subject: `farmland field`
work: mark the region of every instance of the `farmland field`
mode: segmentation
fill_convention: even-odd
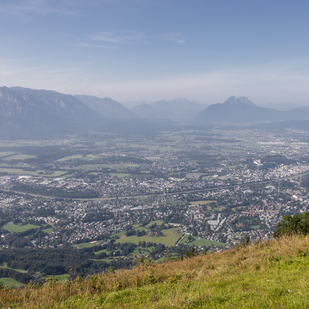
[[[86,243],[84,243],[74,244],[73,247],[78,248],[89,248],[94,246],[92,243],[88,242]]]
[[[0,167],[0,172],[7,173],[11,175],[28,175],[46,177],[58,177],[63,175],[67,173],[66,171],[56,171],[47,175],[43,173],[46,172],[42,170],[32,171],[25,171],[21,168],[4,168]],[[41,173],[43,174],[40,174]]]
[[[8,287],[11,288],[18,288],[24,286],[24,284],[17,281],[11,278],[0,278],[0,284],[4,284],[3,285]]]
[[[4,160],[23,160],[31,158],[36,158],[36,156],[24,154],[14,154],[14,155],[4,158]]]
[[[187,173],[186,176],[186,178],[193,179],[198,179],[203,175],[205,174],[203,173]]]
[[[10,232],[23,232],[29,229],[38,228],[39,226],[34,225],[30,224],[24,225],[15,225],[12,221],[7,223],[3,226],[0,228],[8,230]]]
[[[128,177],[129,175],[130,174],[122,173],[110,173],[111,176],[115,176],[119,178]]]
[[[129,242],[137,244],[141,241],[151,242],[155,243],[159,243],[163,244],[167,246],[171,246],[175,245],[175,243],[179,238],[182,235],[179,233],[181,229],[179,228],[170,228],[172,229],[162,230],[162,233],[166,236],[153,236],[145,235],[140,237],[136,236],[128,236],[130,237],[124,236],[119,239],[117,239],[116,243],[124,243]]]
[[[49,228],[42,230],[43,232],[48,233],[50,233],[54,230],[51,226],[51,228]]]
[[[206,200],[202,201],[198,201],[190,202],[191,205],[202,205],[209,204],[217,201],[213,200],[209,200],[205,201]]]

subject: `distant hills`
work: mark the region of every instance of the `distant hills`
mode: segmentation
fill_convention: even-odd
[[[300,106],[294,103],[290,102],[291,103],[269,103],[265,105],[262,105],[262,107],[264,107],[279,110],[284,111],[288,111],[294,109],[301,107]]]
[[[69,134],[107,133],[136,134],[150,134],[168,126],[173,126],[177,123],[194,125],[233,124],[259,124],[263,123],[297,121],[309,119],[309,106],[297,108],[287,111],[272,109],[255,105],[245,97],[236,98],[232,96],[223,103],[219,103],[208,106],[182,98],[169,101],[162,100],[151,103],[142,103],[129,110],[120,103],[109,98],[99,98],[94,96],[78,95],[74,96],[47,90],[39,90],[17,87],[10,88],[6,87],[0,87],[0,139],[46,138]],[[307,125],[303,122],[302,126]]]
[[[122,118],[127,119],[134,118],[138,118],[138,116],[131,111],[124,107],[122,104],[107,97],[102,99],[94,96],[80,95],[73,96],[86,105],[97,112],[106,117],[113,118]]]
[[[139,105],[132,108],[133,112],[138,115],[142,118],[149,119],[169,119],[175,121],[187,121],[192,120],[201,110],[205,109],[206,105],[199,103],[195,101],[189,101],[184,98],[179,98],[174,100],[168,101],[164,100],[158,101],[151,103],[143,103]]]

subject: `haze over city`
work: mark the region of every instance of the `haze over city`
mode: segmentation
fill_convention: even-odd
[[[308,34],[308,1],[213,1],[197,0],[193,1],[175,0],[102,0],[51,1],[45,0],[13,0],[0,2],[0,24],[1,30],[0,51],[0,85],[9,87],[18,86],[39,89],[48,89],[74,95],[79,94],[109,97],[120,102],[140,100],[151,101],[164,99],[169,100],[181,97],[207,104],[223,102],[232,95],[248,97],[253,103],[259,105],[288,103],[292,102],[300,106],[308,105],[309,88]]]

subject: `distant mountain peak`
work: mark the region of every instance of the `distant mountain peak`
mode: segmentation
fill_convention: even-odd
[[[223,103],[222,104],[226,106],[256,106],[256,105],[252,103],[249,99],[245,97],[241,97],[237,98],[234,96],[232,96],[229,98]]]
[[[252,103],[249,99],[245,97],[241,97],[237,98],[234,96],[232,96],[223,103],[219,103],[208,106],[205,110],[198,114],[196,118],[197,121],[212,123],[247,123],[269,121],[275,121],[284,119],[288,118],[286,114],[282,114],[282,112],[265,108],[260,107]]]

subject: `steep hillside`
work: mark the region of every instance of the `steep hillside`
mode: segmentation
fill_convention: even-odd
[[[138,117],[131,111],[130,111],[126,108],[120,103],[111,99],[112,98],[99,98],[94,96],[80,95],[75,95],[75,99],[76,98],[92,109],[96,111],[102,115],[106,117],[113,118],[123,118],[125,119],[134,118]]]
[[[38,90],[16,87],[12,88],[0,87],[0,139],[21,139],[52,138],[72,134],[81,134],[104,133],[121,134],[126,136],[129,134],[147,135],[145,136],[153,135],[160,127],[156,124],[152,124],[145,120],[133,118],[137,116],[118,103],[110,99],[103,99],[105,105],[100,105],[105,111],[105,116],[91,108],[73,96],[47,90]],[[94,97],[90,98],[86,96],[90,101],[93,99],[96,103],[98,98]]]
[[[44,137],[62,134],[77,133],[85,133],[90,130],[94,129],[104,121],[104,117],[99,114],[72,96],[53,91],[28,89],[17,87],[12,88],[0,87],[0,138],[21,138]]]
[[[52,278],[42,287],[30,286],[18,291],[4,289],[0,290],[0,298],[3,308],[22,308],[305,308],[308,304],[309,293],[308,288],[309,275],[307,270],[309,265],[309,237],[293,236],[247,246],[240,247],[216,254],[202,255],[181,260],[172,261],[161,264],[153,264],[149,261],[143,262],[131,270],[123,270],[116,273],[102,274],[82,280],[78,279],[74,282],[57,283]]]

